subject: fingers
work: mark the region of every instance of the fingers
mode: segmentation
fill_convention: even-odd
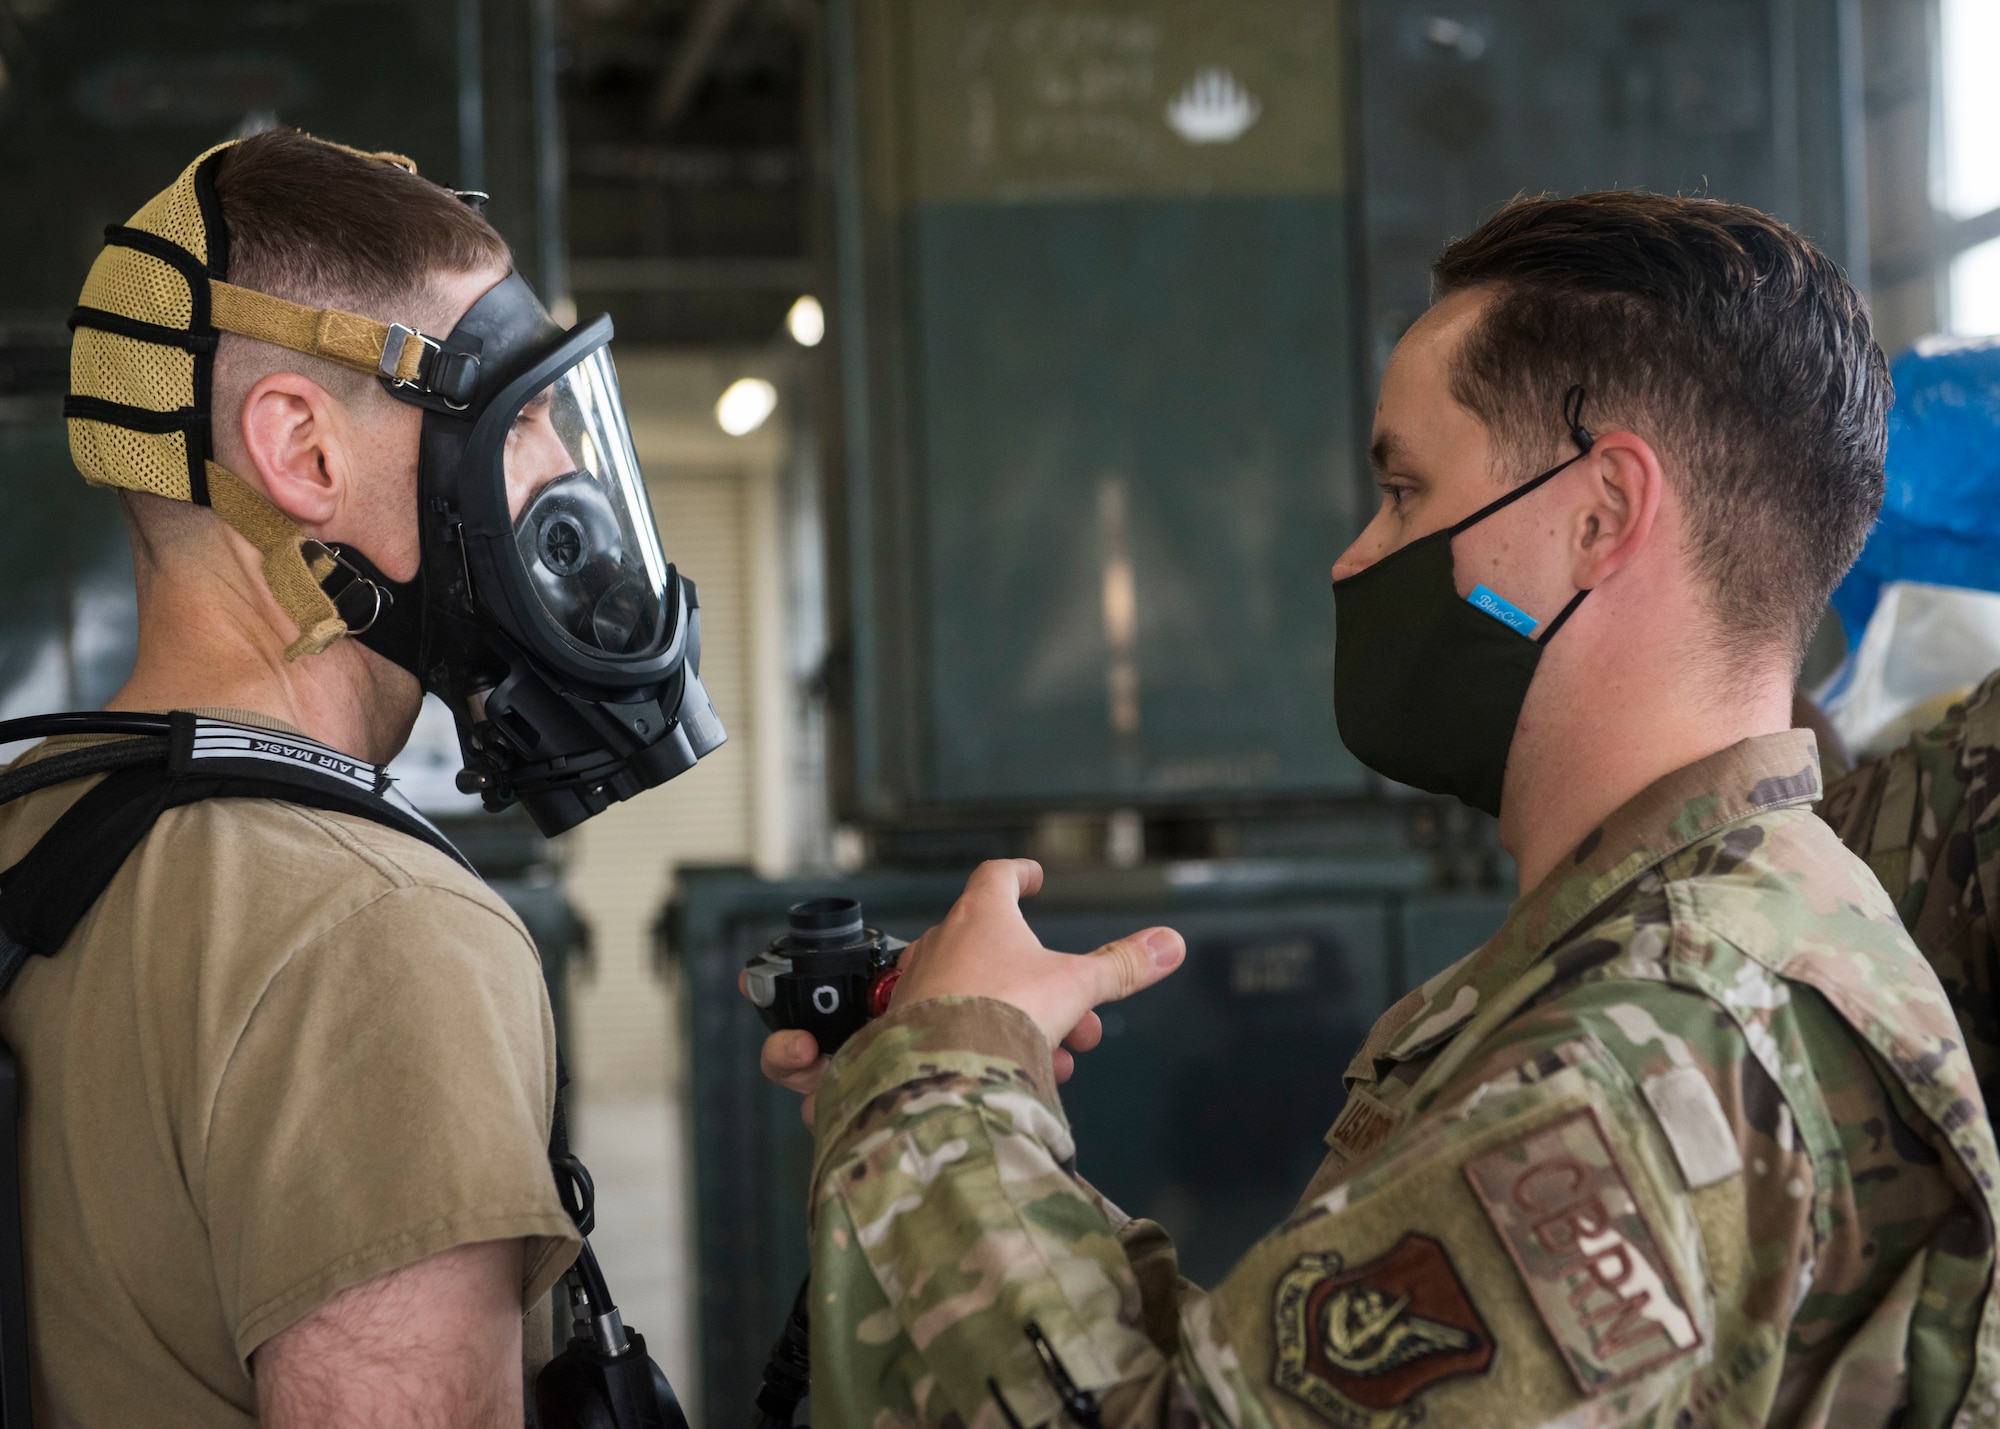
[[[815,1093],[824,1071],[826,1059],[819,1059],[810,1069],[771,1079],[779,1085],[790,1091],[810,1096]]]
[[[1156,927],[1139,932],[1101,947],[1085,957],[1094,989],[1091,1001],[1095,1004],[1122,999],[1162,979],[1180,965],[1185,955],[1185,942],[1172,928]]]
[[[988,860],[978,866],[968,880],[962,902],[985,903],[1002,900],[1012,905],[1039,892],[1043,882],[1043,870],[1038,862],[1028,859]]]
[[[802,1094],[809,1099],[815,1094],[825,1069],[826,1059],[822,1058],[814,1064],[810,1070],[793,1074],[780,1079],[780,1084],[787,1090]]]
[[[760,1069],[767,1079],[794,1091],[809,1092],[815,1089],[823,1073],[827,1059],[821,1056],[811,1032],[795,1029],[774,1033],[766,1039],[760,1053]]]
[[[1076,1053],[1087,1053],[1099,1045],[1103,1036],[1103,1027],[1101,1019],[1095,1011],[1085,1012],[1083,1017],[1063,1040],[1062,1046]]]
[[[1070,1080],[1075,1070],[1075,1060],[1070,1052],[1059,1047],[1053,1052],[1052,1065],[1055,1082],[1060,1085]]]
[[[918,966],[937,931],[934,926],[917,938],[910,941],[898,956],[897,966],[902,974],[892,986],[889,1005],[892,1010],[907,1004],[909,991],[915,982],[911,975]]]
[[[809,1092],[801,1102],[801,1116],[804,1123],[809,1130],[815,1130],[816,1092]]]
[[[765,1041],[762,1053],[762,1061],[766,1071],[788,1072],[802,1069],[811,1065],[820,1056],[816,1040],[811,1032],[799,1028],[772,1033]]]
[[[760,1051],[760,1069],[767,1080],[793,1091],[809,1094],[815,1090],[823,1074],[828,1059],[820,1055],[816,1040],[811,1033],[799,1028],[772,1033],[765,1041]],[[741,991],[745,983],[745,974],[739,974],[738,985]]]

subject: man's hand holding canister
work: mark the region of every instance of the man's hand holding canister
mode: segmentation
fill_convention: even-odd
[[[1102,1026],[1094,1007],[1129,996],[1155,983],[1178,967],[1186,954],[1184,940],[1172,928],[1147,928],[1081,956],[1046,949],[1021,914],[1020,900],[1040,891],[1044,873],[1034,860],[993,860],[978,867],[947,917],[904,950],[889,1012],[948,995],[984,997],[1007,1003],[1028,1015],[1050,1045],[1055,1081],[1065,1082],[1074,1070],[1074,1053],[1089,1052],[1102,1038]],[[766,1078],[805,1095],[804,1118],[812,1123],[814,1095],[828,1062],[809,1032],[792,1030],[773,1033],[764,1044],[759,1062]]]

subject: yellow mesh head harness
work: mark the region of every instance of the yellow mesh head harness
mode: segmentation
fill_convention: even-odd
[[[300,633],[284,652],[288,661],[324,651],[348,630],[320,583],[332,573],[335,560],[261,493],[215,461],[211,427],[212,369],[219,333],[233,333],[327,360],[399,384],[426,384],[437,343],[414,329],[336,310],[309,307],[226,283],[228,241],[213,178],[227,143],[206,152],[129,220],[106,230],[107,245],[90,270],[72,320],[71,392],[64,403],[73,460],[88,482],[210,506],[259,550],[268,588]],[[369,158],[415,171],[408,158],[368,153]]]

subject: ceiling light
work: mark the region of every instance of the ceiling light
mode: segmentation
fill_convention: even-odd
[[[824,310],[818,299],[809,294],[799,297],[788,312],[786,326],[792,338],[803,347],[816,347],[824,338],[826,326]]]
[[[723,431],[733,436],[745,436],[760,428],[776,408],[778,397],[776,389],[767,379],[746,377],[733,382],[718,399],[715,408],[716,421]]]

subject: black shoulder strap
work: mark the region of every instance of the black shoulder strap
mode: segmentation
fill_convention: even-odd
[[[21,860],[0,874],[0,993],[4,993],[30,953],[53,957],[166,809],[217,797],[271,798],[368,819],[430,844],[472,871],[470,864],[435,825],[395,794],[384,770],[302,737],[175,712],[162,736],[152,716],[140,737],[68,752],[0,777],[0,802],[59,782],[104,772],[102,781],[76,801]],[[10,1049],[0,1041],[0,1429],[32,1429],[18,1146],[19,1067]],[[560,1085],[568,1080],[558,1051],[558,1090],[548,1152],[560,1199],[586,1238],[594,1223],[594,1191],[589,1174],[569,1148]],[[616,1320],[614,1303],[586,1239],[574,1273],[587,1279],[592,1314]],[[110,730],[115,719],[59,715],[37,730],[20,721],[4,728],[10,738],[55,732],[65,719],[84,732]],[[640,1363],[661,1387],[665,1380],[642,1354]],[[664,1398],[682,1429],[686,1426],[668,1389]],[[132,749],[134,742],[153,746],[146,754]],[[128,720],[116,732],[137,732]]]
[[[60,782],[100,773],[106,776],[67,810],[21,860],[0,874],[0,993],[4,993],[30,953],[53,957],[166,809],[218,797],[270,798],[368,819],[431,845],[477,874],[442,831],[394,793],[386,771],[303,737],[175,712],[162,736],[151,721],[137,740],[121,740],[54,756],[0,778],[0,802]],[[32,1429],[18,1149],[19,1067],[10,1049],[0,1042],[0,1429]],[[549,1152],[560,1198],[585,1235],[592,1228],[594,1193],[589,1174],[569,1149],[559,1088]],[[115,721],[104,717],[56,716],[40,730],[9,726],[9,736],[56,733],[66,720],[86,731],[108,730]],[[607,1313],[614,1307],[586,1243],[583,1254],[595,1278],[593,1303]],[[568,1081],[558,1052],[558,1082]]]
[[[0,993],[4,993],[29,953],[53,957],[165,810],[215,797],[269,798],[364,818],[416,838],[471,868],[446,836],[411,806],[394,800],[385,771],[303,737],[180,713],[171,715],[166,762],[131,767],[117,744],[101,746],[109,774],[66,811],[24,858],[0,874]],[[72,778],[96,771],[79,766]]]

